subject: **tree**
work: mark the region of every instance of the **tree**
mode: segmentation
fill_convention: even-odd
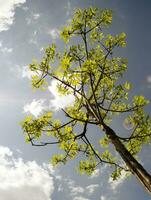
[[[99,165],[104,163],[111,166],[115,169],[111,175],[113,179],[118,179],[124,170],[134,175],[144,186],[151,193],[151,176],[138,161],[136,157],[144,144],[149,144],[151,136],[151,121],[148,115],[144,112],[144,107],[150,102],[142,96],[135,96],[130,99],[128,95],[132,85],[128,82],[123,82],[122,76],[127,68],[127,62],[125,58],[117,57],[118,52],[118,48],[126,46],[126,34],[122,33],[117,35],[106,34],[108,26],[112,23],[112,11],[107,9],[103,10],[91,7],[86,9],[76,9],[71,23],[62,30],[61,35],[65,42],[65,50],[57,52],[55,43],[47,47],[43,58],[40,64],[36,61],[29,65],[29,69],[36,74],[32,76],[32,85],[36,88],[47,88],[51,80],[57,80],[57,89],[61,95],[74,95],[74,104],[61,109],[64,116],[64,120],[55,119],[54,115],[55,111],[48,111],[39,117],[28,116],[22,123],[22,127],[27,136],[26,140],[35,146],[43,146],[51,144],[56,144],[61,151],[61,153],[52,157],[53,166],[59,163],[65,164],[68,160],[73,159],[82,153],[82,158],[79,163],[79,169],[81,173],[85,172],[90,175]],[[112,120],[117,116],[123,115],[125,119],[125,123],[131,125],[130,130],[131,132],[128,137],[118,133],[112,129]],[[88,130],[90,126],[95,126],[98,131],[98,136],[100,136],[100,141],[93,144],[90,140],[89,136],[94,137]],[[115,152],[119,152],[120,158],[116,156]],[[114,56],[113,51],[117,53]],[[43,139],[47,139],[45,143]]]

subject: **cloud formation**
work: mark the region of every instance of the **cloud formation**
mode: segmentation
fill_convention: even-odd
[[[35,13],[34,12],[33,17],[35,20],[39,19],[41,15],[39,13]]]
[[[90,178],[95,178],[99,176],[100,174],[100,169],[95,169],[91,175]]]
[[[62,108],[64,108],[70,105],[72,105],[75,99],[74,95],[73,94],[65,95],[60,95],[57,88],[58,82],[57,80],[52,80],[51,84],[48,88],[48,89],[51,93],[53,95],[53,99],[50,100],[50,109],[58,110]]]
[[[2,184],[0,184],[0,198],[3,200],[21,200],[19,199],[25,200],[29,199],[36,200],[51,200],[51,196],[54,190],[54,185],[53,178],[48,174],[52,173],[52,170],[48,171],[50,169],[46,169],[44,165],[42,166],[38,165],[35,161],[30,161],[26,162],[21,158],[16,159],[14,156],[12,151],[7,147],[0,146],[0,179]]]
[[[151,84],[151,75],[149,75],[149,77],[148,75],[146,79],[148,84]]]
[[[3,46],[3,44],[1,40],[0,43],[0,51],[3,53],[11,53],[13,50],[13,48]]]
[[[121,186],[124,182],[125,181],[127,172],[124,171],[124,169],[121,173],[121,175],[118,179],[113,181],[114,180],[110,177],[108,181],[108,183],[109,183],[112,190],[116,193],[119,186]]]
[[[11,25],[13,24],[15,12],[15,8],[26,2],[26,0],[11,0],[3,1],[1,0],[0,3],[1,7],[0,5],[0,32],[3,31],[4,31],[8,30]]]
[[[87,198],[85,198],[81,196],[76,196],[78,197],[74,197],[73,200],[90,200]]]
[[[47,105],[46,99],[41,99],[43,98],[36,100],[37,99],[33,99],[31,103],[27,103],[23,108],[24,112],[28,112],[37,117],[42,114],[45,110],[52,110],[57,111],[68,106],[68,105],[72,105],[75,99],[74,95],[73,94],[65,95],[60,95],[57,88],[58,81],[54,80],[53,80],[48,88],[48,89],[51,93],[53,96],[53,97],[49,102]],[[31,74],[30,73],[26,73],[26,70],[23,76],[26,77],[31,78]]]
[[[41,14],[39,13],[32,13],[25,19],[27,23],[27,25],[30,25],[36,22],[37,24],[37,20],[41,17]]]
[[[60,30],[56,28],[52,28],[54,29],[49,29],[48,31],[48,35],[50,35],[53,40],[57,40],[55,39],[59,38],[60,34]]]
[[[107,200],[106,196],[102,195],[101,194],[100,200]]]
[[[31,71],[27,65],[25,66],[24,66],[20,69],[19,67],[18,72],[18,74],[21,75],[22,78],[28,78],[30,81],[32,78],[32,76],[37,75],[37,73],[33,71]],[[39,75],[41,75],[40,71],[38,74]]]
[[[90,200],[92,196],[96,191],[100,185],[98,184],[93,184],[93,183],[86,186],[84,185],[82,186],[78,184],[77,183],[76,181],[70,178],[62,178],[61,184],[59,184],[58,191],[59,192],[67,193],[66,192],[71,196],[71,199],[76,200],[89,200],[89,196],[90,198]],[[84,197],[85,196],[87,197]]]
[[[24,112],[29,112],[36,117],[38,117],[41,113],[42,115],[42,111],[43,112],[45,108],[45,104],[43,103],[45,103],[45,99],[41,99],[37,100],[33,99],[34,100],[30,103],[25,105],[23,109],[24,109]]]
[[[71,14],[71,2],[68,0],[66,7],[65,5],[66,12],[66,16],[69,17]]]
[[[92,195],[99,186],[99,184],[90,184],[92,185],[88,185],[86,188],[86,191],[88,192],[85,192],[89,195]]]

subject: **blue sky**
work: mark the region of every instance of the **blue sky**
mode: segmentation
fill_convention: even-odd
[[[123,78],[133,83],[132,95],[136,94],[143,95],[150,99],[151,89],[151,37],[150,39],[151,31],[151,2],[147,0],[142,1],[118,0],[47,0],[39,1],[41,0],[10,0],[4,1],[0,0],[0,77],[1,82],[0,87],[0,125],[1,129],[0,140],[0,199],[5,200],[25,200],[29,199],[34,200],[59,200],[63,199],[80,200],[125,200],[130,199],[145,200],[149,200],[150,197],[133,176],[127,179],[123,177],[117,182],[112,183],[109,177],[110,168],[100,166],[91,177],[81,176],[75,171],[75,167],[76,161],[70,162],[65,166],[61,166],[54,170],[50,164],[50,157],[58,150],[53,146],[37,148],[25,143],[24,136],[18,123],[31,111],[34,115],[38,108],[38,113],[46,108],[44,99],[57,100],[57,93],[43,95],[41,92],[33,92],[30,85],[30,75],[27,69],[27,65],[35,58],[39,60],[42,56],[44,47],[54,42],[61,48],[64,44],[59,38],[59,31],[71,17],[72,11],[75,7],[79,7],[98,6],[104,8],[110,8],[114,11],[113,22],[111,29],[111,33],[119,33],[124,31],[127,35],[127,47],[119,53],[128,59],[128,70]],[[149,153],[151,149],[150,147],[145,147],[142,152],[140,158],[144,166],[151,172],[151,158]],[[55,86],[53,82],[50,90],[54,90]],[[151,108],[149,105],[148,110]]]

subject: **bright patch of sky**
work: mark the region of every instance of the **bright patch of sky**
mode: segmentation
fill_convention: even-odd
[[[48,88],[48,89],[53,96],[53,97],[50,101],[50,109],[60,110],[58,109],[64,108],[70,105],[72,105],[75,99],[75,98],[73,94],[65,95],[60,95],[58,91],[57,86],[59,82],[57,80],[53,80],[52,79],[51,84]]]
[[[27,78],[31,80],[32,76],[36,75],[34,74],[36,73],[28,69],[30,68],[27,66],[23,66],[21,70],[20,67],[18,72],[20,73],[20,76],[24,77],[22,78]]]
[[[100,200],[107,200],[107,199],[103,194],[100,198]]]
[[[147,83],[150,84],[151,84],[151,75],[147,76],[146,80],[147,78]]]
[[[48,35],[50,35],[53,40],[56,40],[58,37],[59,39],[60,33],[59,29],[55,28],[52,29],[49,29],[48,31]]]
[[[114,192],[117,192],[118,188],[118,186],[121,186],[124,181],[126,177],[126,172],[124,171],[122,171],[120,178],[118,180],[114,181],[113,180],[111,177],[109,178],[108,183],[110,184],[111,188]]]
[[[48,89],[51,94],[53,94],[49,96],[52,96],[47,104],[46,103],[46,99],[33,99],[31,103],[27,103],[23,108],[24,112],[28,112],[37,117],[43,113],[45,111],[49,109],[49,110],[53,110],[57,111],[70,105],[72,105],[75,99],[74,95],[73,94],[65,95],[61,95],[59,94],[57,86],[60,83],[56,80],[52,80],[50,86],[48,86]],[[30,80],[32,76],[33,75],[35,74],[29,71],[30,70],[24,71],[23,69],[22,73],[22,77],[28,77]],[[24,69],[26,69],[25,67]]]
[[[36,117],[37,117],[41,114],[42,114],[43,111],[45,107],[44,102],[45,104],[45,99],[39,99],[37,100],[33,99],[33,100],[30,104],[26,104],[24,107],[24,112],[28,112],[35,116]]]
[[[99,169],[95,169],[91,176],[89,177],[91,178],[95,178],[99,176],[100,174],[100,170]]]
[[[74,197],[73,200],[88,200],[90,199],[80,196],[76,196],[78,197]]]

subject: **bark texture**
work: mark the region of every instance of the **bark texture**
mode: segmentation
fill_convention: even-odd
[[[104,127],[106,134],[109,138],[114,146],[116,150],[120,155],[125,162],[128,167],[133,175],[137,176],[136,177],[143,185],[150,194],[151,196],[151,176],[144,168],[133,156],[126,148],[122,142],[121,142],[116,134],[109,126],[105,125],[104,126]]]

